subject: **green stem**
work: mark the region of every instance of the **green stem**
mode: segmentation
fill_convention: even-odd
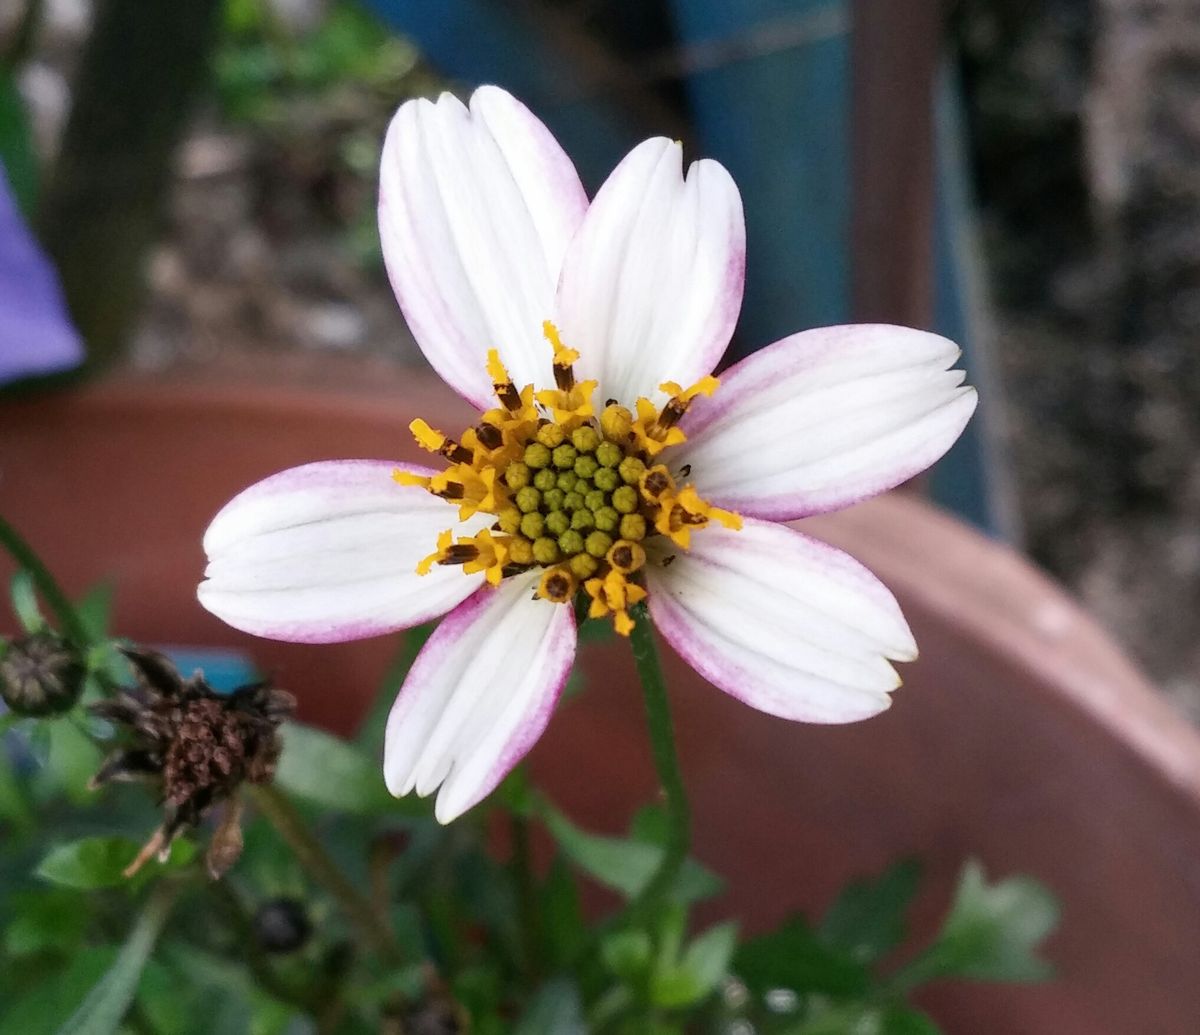
[[[542,966],[542,935],[536,888],[533,874],[529,818],[514,812],[511,819],[513,842],[512,865],[517,888],[518,901],[523,934],[527,973],[532,982],[540,977]]]
[[[667,833],[663,857],[657,870],[630,906],[631,914],[640,915],[652,910],[671,888],[686,857],[690,842],[690,812],[675,745],[674,731],[665,684],[651,623],[644,604],[635,609],[635,624],[631,634],[631,643],[637,672],[641,683],[655,766],[664,797],[667,820]]]
[[[392,931],[367,898],[358,891],[327,853],[289,799],[273,785],[259,785],[246,788],[255,805],[293,851],[304,869],[336,899],[346,914],[376,951],[389,963],[399,963],[400,951]]]
[[[55,579],[32,548],[6,520],[0,517],[0,543],[21,567],[28,572],[40,593],[54,613],[65,636],[81,650],[92,645],[92,639],[72,604]]]

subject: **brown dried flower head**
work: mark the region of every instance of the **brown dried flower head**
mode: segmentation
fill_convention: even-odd
[[[124,649],[137,678],[137,686],[91,707],[94,714],[116,725],[122,734],[120,746],[109,755],[91,782],[94,788],[112,781],[146,779],[160,783],[164,822],[128,870],[134,872],[153,855],[165,856],[174,837],[198,824],[218,803],[229,802],[225,818],[211,842],[207,858],[210,873],[215,877],[226,871],[241,851],[240,808],[234,797],[242,782],[267,783],[272,779],[281,749],[278,725],[295,710],[292,695],[263,683],[243,686],[228,694],[219,694],[208,685],[200,671],[185,680],[166,656],[150,650]]]

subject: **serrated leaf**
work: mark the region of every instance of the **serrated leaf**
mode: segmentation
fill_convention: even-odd
[[[96,837],[84,838],[55,848],[42,860],[34,875],[59,886],[77,890],[89,890],[130,884],[123,872],[138,854],[139,845],[126,837]],[[156,858],[147,862],[138,876],[142,880],[186,865],[195,857],[196,847],[191,841],[175,840],[166,863],[159,863]]]
[[[1029,877],[1011,877],[989,885],[979,862],[971,861],[964,866],[952,908],[934,944],[896,977],[907,986],[936,978],[953,977],[977,980],[1022,982],[1042,980],[1051,975],[1050,966],[1035,955],[1040,943],[1057,927],[1059,911],[1056,899],[1047,889]]]
[[[561,978],[550,981],[541,988],[530,1002],[513,1030],[513,1035],[586,1035],[581,997],[575,984],[567,979]]]
[[[846,887],[828,911],[821,924],[820,935],[826,943],[844,950],[854,959],[865,964],[876,962],[904,940],[906,933],[905,913],[918,887],[920,868],[914,860],[905,860],[891,867],[876,879],[854,882]]]
[[[403,814],[425,814],[428,810],[413,799],[395,799],[388,792],[384,783],[381,764],[353,744],[325,732],[303,724],[291,722],[282,726],[283,749],[274,782],[285,791],[313,805],[354,815]]]
[[[802,917],[795,917],[775,931],[746,942],[736,951],[733,968],[751,990],[761,994],[776,988],[789,989],[801,994],[814,992],[840,999],[864,995],[871,986],[871,976],[864,966],[845,952],[823,942]]]
[[[544,803],[539,806],[540,815],[566,856],[577,866],[598,882],[631,898],[635,897],[653,877],[662,859],[663,851],[661,847],[633,840],[592,834],[582,831],[551,806]],[[717,894],[723,886],[718,877],[694,860],[689,859],[684,862],[672,892],[673,900],[683,903],[696,901]]]
[[[723,923],[710,928],[691,942],[678,963],[654,974],[651,984],[651,1000],[657,1006],[668,1009],[682,1008],[700,1002],[710,994],[728,971],[737,943],[737,924]]]

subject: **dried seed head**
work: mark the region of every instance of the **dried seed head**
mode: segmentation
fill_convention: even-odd
[[[125,650],[137,678],[138,685],[92,707],[93,714],[112,722],[119,732],[120,746],[109,755],[91,782],[94,787],[116,780],[149,779],[160,783],[165,823],[151,842],[164,854],[175,835],[198,824],[215,805],[228,800],[231,806],[210,851],[209,870],[216,878],[234,862],[241,844],[236,803],[231,800],[243,782],[262,783],[271,781],[281,749],[278,726],[295,708],[292,696],[262,683],[242,687],[229,694],[217,694],[198,672],[186,681],[165,656],[146,650]]]
[[[79,700],[86,676],[86,670],[78,652],[69,642],[53,632],[41,631],[26,636],[11,643],[0,659],[0,696],[14,713],[26,716],[46,716],[66,712]]]

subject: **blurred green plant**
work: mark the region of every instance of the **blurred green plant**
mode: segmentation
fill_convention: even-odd
[[[926,948],[910,947],[907,915],[920,884],[917,864],[903,861],[875,878],[850,884],[816,924],[797,915],[769,933],[741,940],[734,922],[694,930],[689,911],[722,891],[721,880],[693,858],[685,859],[660,898],[644,896],[671,843],[671,822],[657,804],[638,811],[624,837],[583,831],[539,792],[519,768],[489,801],[449,827],[438,825],[424,800],[393,800],[383,788],[376,758],[386,706],[429,630],[408,633],[361,735],[352,742],[295,722],[283,726],[284,751],[272,784],[250,794],[241,858],[221,881],[207,878],[194,831],[128,879],[124,875],[160,811],[154,799],[136,788],[88,790],[105,731],[86,708],[131,679],[126,662],[107,626],[112,594],[100,589],[73,603],[15,532],[0,520],[0,538],[24,567],[12,586],[12,608],[25,632],[57,628],[85,658],[88,680],[80,703],[64,714],[43,718],[0,715],[0,998],[0,1035],[245,1035],[471,1032],[481,1035],[730,1035],[930,1035],[939,1029],[909,1003],[915,990],[933,980],[1032,981],[1050,976],[1037,950],[1059,920],[1053,896],[1026,877],[990,882],[975,862],[964,867],[950,909]],[[581,901],[590,882],[625,904],[590,923]],[[534,867],[530,845],[535,826],[546,834],[554,852],[547,867]],[[511,851],[496,852],[497,825],[511,832]]]

